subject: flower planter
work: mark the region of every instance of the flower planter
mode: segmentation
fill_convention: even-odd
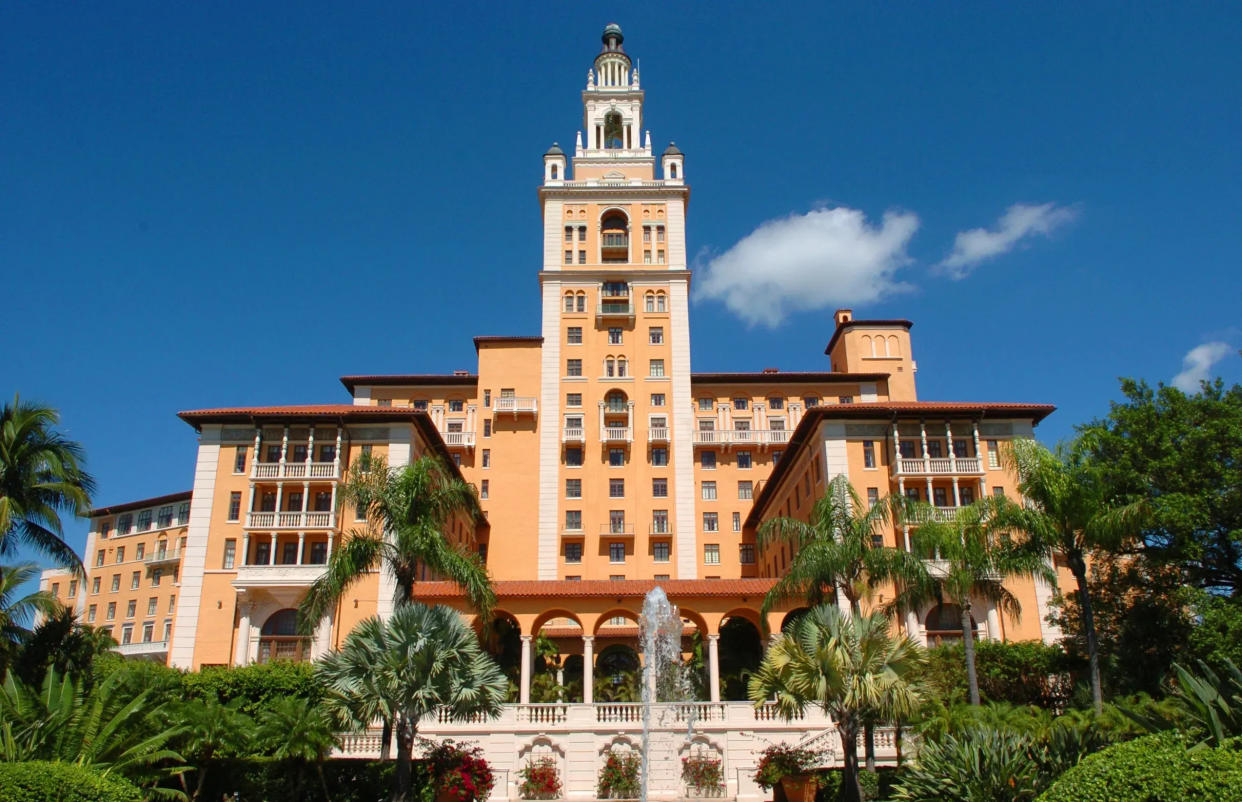
[[[792,775],[781,778],[780,783],[788,802],[814,802],[818,785],[814,777],[810,775]]]
[[[724,786],[709,786],[705,787],[693,786],[687,786],[687,798],[694,799],[711,799],[724,797]]]

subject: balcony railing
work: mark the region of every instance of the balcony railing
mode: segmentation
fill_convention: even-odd
[[[981,472],[979,457],[958,457],[954,459],[946,457],[911,458],[903,457],[898,460],[898,473],[907,474],[941,475],[964,474],[977,474]]]
[[[960,507],[946,506],[933,506],[935,507],[926,508],[921,512],[917,512],[908,519],[910,523],[916,525],[931,520],[939,522],[948,522],[952,521]]]
[[[298,511],[282,511],[278,512],[261,511],[247,513],[245,528],[258,529],[329,529],[335,527],[335,516],[333,512],[315,511],[302,512]]]
[[[699,430],[694,432],[693,442],[697,446],[722,445],[780,445],[788,442],[793,430],[775,429],[741,429],[721,430]]]
[[[524,413],[537,413],[537,399],[533,397],[502,397],[494,400],[494,414],[507,413],[517,414]]]
[[[473,448],[475,444],[475,436],[474,432],[457,431],[449,431],[441,433],[447,447],[456,447]]]
[[[181,553],[180,549],[161,549],[145,556],[143,561],[147,565],[156,565],[176,563],[180,561]]]
[[[663,536],[671,534],[671,525],[666,521],[661,523],[652,523],[649,529],[649,535]]]
[[[600,536],[623,537],[633,537],[635,533],[634,525],[630,523],[611,523],[602,524],[600,528]]]
[[[627,427],[606,426],[603,431],[603,440],[606,442],[630,442],[632,439],[632,430]]]
[[[649,429],[648,442],[669,442],[669,431],[667,427],[659,427]]]
[[[628,249],[628,235],[623,233],[604,233],[602,245],[606,249],[610,249],[617,248]]]
[[[256,479],[334,479],[339,478],[339,464],[335,462],[253,462],[251,476]]]
[[[233,582],[234,587],[307,587],[326,573],[326,563],[305,563],[301,565],[291,564],[257,564],[241,565],[237,567],[237,574]]]
[[[602,317],[633,317],[635,314],[635,308],[634,304],[627,302],[604,302],[597,305],[597,316]]]
[[[159,641],[144,641],[119,644],[114,647],[114,651],[123,656],[137,657],[142,656],[154,656],[168,653],[168,643],[165,639]]]
[[[563,429],[563,435],[562,440],[566,443],[582,443],[585,441],[584,430],[582,427],[567,427]]]

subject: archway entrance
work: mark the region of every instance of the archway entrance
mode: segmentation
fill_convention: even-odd
[[[298,634],[297,627],[297,611],[291,607],[274,612],[264,623],[261,628],[257,663],[264,663],[280,660],[299,662],[309,659],[311,638]]]

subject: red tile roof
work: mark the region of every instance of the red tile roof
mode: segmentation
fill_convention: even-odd
[[[832,336],[825,349],[825,354],[830,354],[841,335],[851,327],[862,326],[899,327],[908,330],[913,326],[912,321],[901,319],[874,319],[868,320],[852,319],[838,324]]]
[[[488,344],[542,344],[544,340],[543,336],[533,335],[524,336],[520,335],[509,336],[493,335],[487,336],[477,336],[472,338],[477,352],[481,345]]]
[[[355,387],[359,385],[384,386],[446,386],[477,385],[478,379],[477,374],[461,373],[450,374],[402,374],[380,375],[349,375],[340,377],[341,383],[352,393]]]
[[[216,408],[184,411],[177,416],[193,426],[210,422],[248,422],[257,419],[324,418],[332,419],[345,418],[354,421],[410,420],[417,415],[425,415],[412,409],[344,404],[311,404],[307,405],[294,405]]]
[[[762,372],[691,373],[692,384],[765,383],[851,383],[878,381],[889,379],[890,373],[859,373],[780,371],[766,371]]]
[[[494,582],[493,587],[500,601],[508,598],[601,597],[643,597],[658,584],[674,601],[679,597],[707,597],[762,596],[773,586],[776,580],[765,578],[738,579],[664,580],[597,580],[575,581],[567,580],[529,581],[515,580]],[[414,589],[415,599],[441,599],[462,598],[462,592],[450,582],[416,582]]]
[[[100,517],[122,512],[186,501],[190,500],[192,496],[192,491],[188,490],[135,501],[121,503],[103,507],[94,508],[90,510],[89,517]]]

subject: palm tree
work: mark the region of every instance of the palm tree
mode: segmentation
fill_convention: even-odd
[[[81,561],[73,548],[64,541],[60,513],[65,510],[76,516],[86,516],[95,487],[94,479],[83,469],[83,447],[54,430],[60,421],[55,409],[23,402],[16,396],[0,410],[0,557],[12,556],[22,544],[51,558],[56,564],[82,573]]]
[[[58,605],[56,609],[34,628],[24,640],[23,648],[17,653],[10,668],[28,685],[37,687],[46,672],[53,671],[60,675],[72,677],[81,684],[82,689],[89,690],[96,680],[94,669],[98,658],[112,651],[118,643],[102,629],[78,621],[73,610]]]
[[[325,800],[330,797],[323,771],[323,762],[337,741],[331,718],[322,707],[304,698],[286,697],[269,704],[259,714],[258,736],[260,741],[272,745],[271,755],[280,760],[292,761],[300,767],[314,762]],[[293,796],[302,799],[303,771],[299,770]]]
[[[1123,505],[1111,504],[1106,484],[1099,470],[1074,450],[1060,450],[1055,454],[1034,440],[1021,439],[1012,441],[1004,456],[1007,465],[1018,474],[1018,489],[1026,503],[1005,505],[1000,512],[1004,524],[1025,532],[1047,560],[1054,552],[1063,556],[1076,581],[1081,625],[1086,642],[1093,702],[1097,713],[1102,710],[1102,692],[1093,605],[1087,582],[1087,554],[1095,550],[1114,551],[1137,536],[1149,514],[1145,500]]]
[[[349,588],[372,571],[388,570],[395,579],[394,607],[411,603],[415,583],[425,570],[460,586],[481,620],[489,620],[495,597],[486,568],[478,556],[450,542],[443,532],[451,518],[456,514],[481,515],[473,487],[451,474],[439,456],[427,455],[400,469],[390,469],[383,457],[364,457],[352,465],[340,497],[367,512],[368,529],[351,531],[342,546],[334,552],[324,575],[311,586],[299,609],[301,624],[307,633],[324,618]]]
[[[375,710],[388,717],[397,738],[397,763],[392,802],[410,802],[412,750],[421,720],[442,710],[459,721],[477,715],[497,716],[505,699],[507,683],[499,667],[481,647],[474,632],[454,609],[412,602],[398,607],[386,622],[375,616],[360,623],[348,636],[341,650],[323,657],[315,672],[328,691],[327,704],[357,728],[370,725],[361,715]]]
[[[988,601],[1002,612],[1016,618],[1021,614],[1021,604],[1004,583],[1012,577],[1037,575],[1053,583],[1055,576],[1040,555],[1028,542],[1017,542],[998,522],[998,511],[1005,505],[1004,498],[992,498],[957,508],[950,519],[939,521],[928,507],[918,516],[923,519],[912,538],[916,553],[935,556],[921,580],[908,583],[890,605],[890,609],[912,609],[931,601],[951,603],[959,608],[970,703],[981,705],[976,667],[973,626],[973,599]]]
[[[875,539],[889,529],[891,523],[905,519],[908,503],[902,496],[891,495],[871,506],[864,503],[847,476],[839,475],[831,480],[825,493],[813,506],[809,522],[791,518],[775,518],[764,523],[756,534],[760,553],[779,545],[793,543],[793,556],[786,572],[765,596],[761,609],[764,622],[769,609],[781,602],[798,596],[812,606],[836,599],[838,590],[847,601],[852,615],[861,615],[861,603],[880,584],[886,581],[901,583],[919,580],[923,575],[923,564],[917,557],[901,549],[876,546]],[[868,721],[865,726],[865,753],[867,770],[875,770],[873,723]]]
[[[52,615],[59,605],[51,595],[41,590],[19,595],[21,586],[38,579],[40,568],[32,563],[24,563],[13,566],[0,566],[0,678],[4,675],[14,654],[26,641],[30,634],[27,624],[37,615]]]
[[[818,705],[832,720],[840,737],[844,759],[843,779],[839,798],[848,802],[860,802],[862,795],[858,777],[857,738],[863,723],[869,719],[893,719],[909,717],[922,702],[922,693],[910,677],[926,662],[921,647],[905,635],[890,636],[888,619],[881,613],[845,616],[834,604],[820,605],[786,626],[784,633],[769,649],[749,685],[749,697],[758,706],[774,696],[779,713],[788,718],[801,714],[807,706]]]
[[[170,726],[177,727],[178,737],[175,742],[185,760],[195,767],[197,774],[195,786],[191,792],[184,773],[180,777],[183,789],[189,792],[189,800],[196,801],[203,798],[209,768],[219,759],[246,753],[255,730],[254,720],[240,709],[240,698],[224,704],[214,697],[204,700],[186,701],[170,706],[165,717]]]

